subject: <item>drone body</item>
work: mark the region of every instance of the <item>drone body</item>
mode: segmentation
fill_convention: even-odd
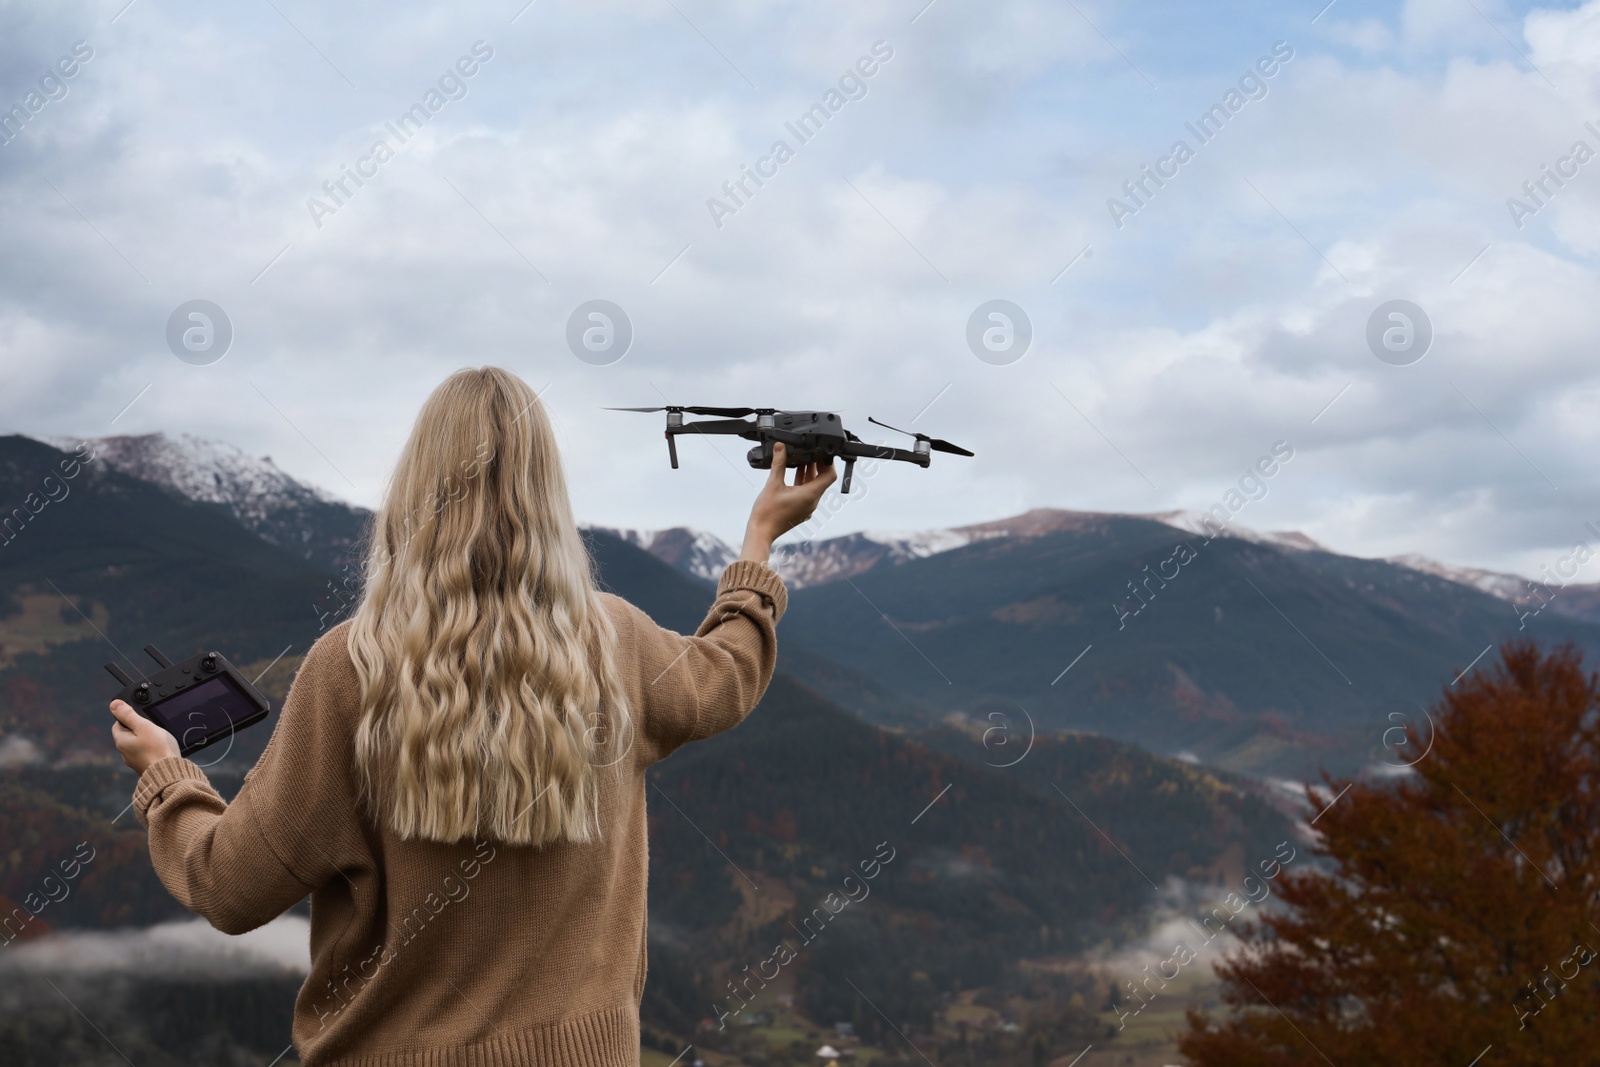
[[[847,429],[836,413],[809,411],[784,411],[773,409],[705,407],[668,405],[663,407],[610,409],[646,412],[667,412],[666,435],[672,469],[679,468],[675,439],[680,434],[735,435],[758,443],[746,453],[749,464],[755,469],[771,469],[774,442],[782,442],[786,449],[786,467],[798,467],[813,463],[830,463],[834,457],[844,460],[845,470],[840,492],[849,493],[855,459],[864,458],[899,460],[929,467],[933,450],[972,457],[972,452],[923,434],[909,434],[916,439],[912,450],[866,443]],[[686,423],[684,413],[721,417]],[[885,424],[869,418],[870,422],[893,429]]]

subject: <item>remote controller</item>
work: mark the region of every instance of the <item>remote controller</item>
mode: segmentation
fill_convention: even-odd
[[[268,716],[272,706],[220,652],[202,652],[176,665],[151,644],[143,649],[161,668],[148,678],[135,683],[114,661],[104,667],[124,688],[116,695],[143,715],[172,733],[179,743],[181,754],[186,757]]]

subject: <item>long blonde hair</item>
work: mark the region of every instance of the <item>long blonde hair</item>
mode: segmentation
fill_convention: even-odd
[[[597,596],[592,562],[573,518],[555,437],[537,395],[515,375],[496,367],[460,370],[437,387],[422,407],[373,523],[366,554],[365,585],[347,640],[360,683],[361,715],[354,741],[361,798],[399,837],[449,842],[485,835],[514,845],[588,841],[598,835],[598,768],[614,761],[603,753],[626,750],[632,726],[615,663],[616,633]]]

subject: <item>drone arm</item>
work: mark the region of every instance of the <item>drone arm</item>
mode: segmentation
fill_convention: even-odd
[[[669,416],[669,423],[665,432],[672,469],[678,469],[678,460],[675,443],[675,435],[686,433],[712,435],[713,434],[743,434],[753,429],[753,424],[740,419],[716,419],[673,425]]]
[[[738,435],[754,431],[756,427],[755,423],[740,419],[711,419],[687,423],[672,430],[676,433],[718,434]]]
[[[862,458],[873,458],[911,462],[925,467],[929,465],[929,456],[912,451],[858,441],[846,441],[840,454],[847,459]]]

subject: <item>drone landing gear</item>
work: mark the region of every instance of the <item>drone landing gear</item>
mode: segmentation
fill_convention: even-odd
[[[670,432],[665,435],[668,444],[671,469],[679,469],[678,457],[676,452],[674,435]]]
[[[843,494],[848,494],[851,486],[852,480],[854,461],[854,457],[844,457],[844,475],[840,492]]]

